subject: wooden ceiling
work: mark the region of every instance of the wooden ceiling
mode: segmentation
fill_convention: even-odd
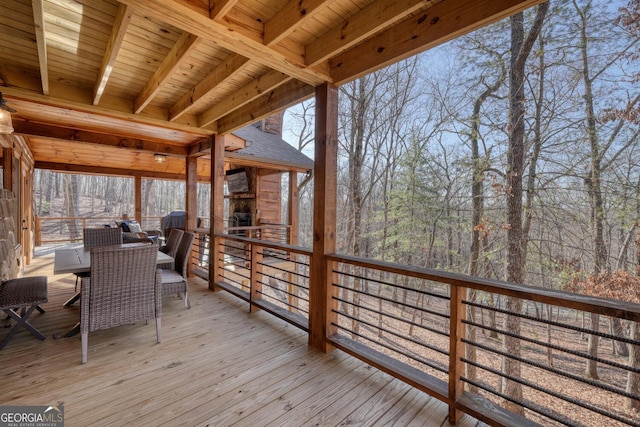
[[[324,83],[341,84],[541,2],[535,0],[117,0],[2,0],[0,19],[0,88],[9,105],[19,111],[14,116],[15,135],[27,138],[37,164],[69,170],[76,166],[159,172],[153,160],[153,152],[165,153],[175,160],[164,164],[164,172],[184,174],[184,157],[210,145],[202,142],[215,133],[225,134],[313,96],[315,87]]]

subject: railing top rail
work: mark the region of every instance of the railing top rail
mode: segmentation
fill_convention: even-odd
[[[559,306],[640,322],[640,304],[605,298],[594,297],[590,296],[517,284],[431,269],[423,268],[376,260],[368,260],[348,255],[328,254],[328,259],[335,262],[342,262],[373,269],[404,275],[421,279],[445,283],[453,286],[470,288],[482,291],[499,294]]]
[[[229,227],[225,227],[226,230],[235,231],[252,230],[275,229],[286,229],[290,228],[290,225],[282,224],[260,224],[262,225],[252,226],[245,226]]]
[[[221,233],[216,233],[215,237],[247,243],[278,250],[282,250],[310,257],[312,256],[312,250],[308,248],[286,244],[268,241],[259,239],[243,237]]]

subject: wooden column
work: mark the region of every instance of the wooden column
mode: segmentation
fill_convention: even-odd
[[[142,219],[142,178],[139,174],[134,177],[134,217],[142,227],[143,224]]]
[[[213,283],[221,279],[220,249],[219,245],[223,243],[223,240],[214,237],[215,233],[223,232],[224,206],[224,182],[225,178],[224,163],[224,157],[225,137],[220,135],[215,135],[213,141],[211,151],[211,201],[210,214],[211,212],[210,229],[209,268],[209,288],[213,290],[217,290]]]
[[[186,161],[186,196],[185,205],[187,218],[186,229],[193,232],[197,227],[197,157],[193,156],[187,156]]]
[[[336,332],[337,327],[330,325],[338,319],[332,308],[336,305],[332,297],[335,291],[332,285],[332,265],[327,260],[325,255],[335,253],[336,241],[336,198],[337,176],[337,133],[338,111],[338,90],[336,86],[326,83],[316,88],[315,162],[314,167],[314,207],[313,230],[313,250],[310,281],[309,345],[326,353],[332,349],[326,338]]]

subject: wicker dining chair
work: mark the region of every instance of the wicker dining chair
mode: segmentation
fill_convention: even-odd
[[[174,258],[176,257],[179,245],[185,231],[178,229],[173,228],[168,237],[166,244],[160,247],[159,250]],[[167,269],[173,269],[175,264],[173,263],[168,263],[159,265],[160,268]]]
[[[173,228],[171,231],[167,239],[166,244],[159,249],[170,256],[175,258],[178,250],[179,245],[185,231],[178,229]]]
[[[188,268],[192,245],[196,234],[192,232],[184,232],[179,245],[175,259],[175,267],[173,270],[169,269],[161,269],[161,279],[163,291],[163,295],[177,294],[179,298],[181,293],[184,293],[184,300],[186,308],[191,308],[188,296]]]
[[[87,363],[88,333],[155,318],[156,324],[157,343],[161,342],[162,289],[160,270],[156,268],[157,250],[156,245],[143,245],[134,247],[94,247],[91,252],[91,276],[83,278],[82,283],[80,314],[80,326],[82,349],[82,363]]]
[[[123,242],[122,231],[118,228],[83,228],[83,246],[86,248],[91,248],[100,246],[117,245],[121,245]],[[76,273],[75,293],[76,293],[81,279],[90,275],[87,271],[86,273]],[[79,295],[68,301],[65,305],[70,306],[78,299]]]

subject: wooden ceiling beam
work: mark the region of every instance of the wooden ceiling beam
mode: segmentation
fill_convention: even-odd
[[[425,50],[431,48],[523,10],[544,2],[544,0],[443,0],[424,12],[413,17],[342,53],[331,60],[331,72],[334,84],[339,85],[382,68]]]
[[[254,100],[291,80],[290,77],[276,71],[269,71],[251,82],[233,93],[233,94],[217,103],[211,108],[201,114],[198,119],[198,126],[205,128],[213,124],[219,118],[235,110],[240,108]]]
[[[34,22],[34,26],[39,63],[40,73],[40,77],[42,88],[42,93],[45,95],[49,95],[49,86],[48,65],[45,30],[44,9],[43,0],[32,0],[32,5]]]
[[[229,24],[225,20],[217,21],[209,19],[209,9],[186,0],[118,0],[122,3],[129,4],[137,10],[180,29],[211,41],[224,48],[311,85],[316,85],[331,79],[327,69],[320,67],[310,67],[306,65],[302,54],[295,53],[295,49],[277,49],[265,46],[261,34],[257,37],[240,27]]]
[[[45,96],[36,92],[19,89],[12,87],[2,87],[3,96],[11,101],[11,106],[18,110],[14,117],[18,120],[22,119],[34,122],[50,122],[56,125],[99,132],[113,132],[117,131],[122,135],[127,135],[135,138],[140,137],[161,142],[168,141],[174,141],[178,144],[185,143],[189,144],[214,132],[213,128],[205,129],[199,129],[192,125],[179,122],[170,122],[166,121],[167,113],[163,114],[161,119],[146,115],[135,115],[131,113],[132,102],[125,102],[107,107],[90,105],[90,92],[83,96],[78,96],[68,89],[65,93],[68,97],[70,93],[73,100],[54,98],[55,94],[51,96]],[[52,82],[52,92],[61,92],[63,84],[59,90]],[[109,98],[104,100],[103,104],[111,102]],[[194,116],[193,123],[197,122]]]
[[[328,0],[290,0],[289,2],[264,24],[264,44],[268,46],[272,46],[286,37],[303,24],[305,20],[309,19],[322,10],[331,2]]]
[[[185,32],[181,36],[171,50],[154,74],[137,96],[134,102],[134,113],[138,114],[145,108],[162,87],[179,68],[181,64],[197,46],[201,43],[202,39],[195,36],[189,33]]]
[[[210,9],[209,13],[210,19],[215,20],[219,20],[223,19],[226,15],[236,4],[239,0],[213,0]]]
[[[215,136],[213,135],[189,146],[189,156],[201,156],[210,154],[212,148],[214,144]],[[227,134],[229,135],[225,135],[224,141],[225,145],[225,151],[235,151],[240,149],[245,148],[246,144],[245,140],[232,134]]]
[[[353,47],[385,26],[389,26],[389,22],[396,22],[431,3],[443,0],[377,0],[341,24],[335,27],[305,47],[306,65],[313,65],[327,60],[330,56]]]
[[[101,175],[110,175],[128,177],[134,177],[138,176],[148,178],[175,180],[185,180],[186,176],[182,174],[162,172],[126,169],[105,167],[95,166],[81,165],[70,163],[63,163],[40,161],[35,161],[35,168],[55,171],[60,172],[77,173]],[[209,182],[208,177],[203,176],[199,176],[198,180],[202,182]]]
[[[14,133],[20,135],[72,141],[83,142],[127,149],[141,150],[181,157],[186,157],[188,153],[188,147],[184,146],[163,143],[141,139],[94,132],[50,125],[28,122],[20,120],[14,120]]]
[[[236,110],[229,114],[217,120],[218,134],[227,134],[244,126],[248,123],[252,123],[270,115],[277,111],[287,108],[313,96],[315,92],[315,88],[300,81],[296,80],[291,80],[286,83],[267,93],[247,104],[243,108]]]
[[[249,59],[237,54],[232,54],[208,75],[185,94],[169,109],[169,120],[175,120],[184,114],[200,100],[208,94],[212,92],[221,84],[228,79],[234,74],[242,70],[249,63]]]
[[[108,42],[96,83],[94,88],[93,99],[93,105],[98,105],[103,94],[123,41],[125,36],[133,14],[133,9],[127,5],[121,4],[118,10],[113,27],[111,36]]]

